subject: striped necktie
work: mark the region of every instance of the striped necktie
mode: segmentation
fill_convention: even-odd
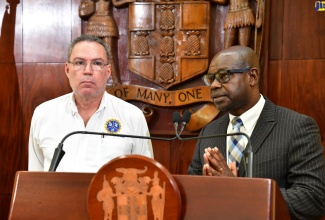
[[[244,147],[240,142],[241,138],[242,140],[242,135],[235,135],[230,137],[229,155],[229,159],[231,162],[236,161],[236,166],[238,167],[240,163],[241,159],[243,155]],[[235,117],[231,122],[233,126],[233,132],[240,132],[240,128],[243,124],[242,120],[238,117]]]

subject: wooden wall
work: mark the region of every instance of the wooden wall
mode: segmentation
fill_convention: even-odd
[[[22,170],[27,170],[27,149],[30,121],[34,108],[41,103],[71,91],[64,73],[67,47],[70,41],[82,33],[83,24],[78,16],[78,8],[79,0],[9,0],[0,2],[0,19],[1,23],[0,48],[0,67],[1,71],[0,84],[0,218],[5,219],[8,214],[15,171]],[[268,74],[263,76],[263,93],[276,103],[313,117],[320,126],[323,143],[325,143],[325,81],[323,70],[325,66],[325,13],[314,11],[314,1],[298,0],[294,1],[272,0],[270,6],[270,26],[268,60]],[[176,141],[169,142],[153,141],[155,158],[174,174],[184,174],[191,159],[194,147],[195,141],[184,142]],[[160,117],[170,119],[171,109],[161,112]],[[126,14],[127,8],[123,8],[116,12],[118,17]],[[215,6],[216,13],[224,13],[224,8]],[[213,50],[218,51],[221,47],[215,42]],[[167,132],[161,135],[172,136],[172,132]],[[121,25],[125,25],[125,21],[120,17]],[[152,130],[158,131],[158,124]],[[119,31],[122,35],[127,33]],[[5,9],[9,5],[9,9]]]
[[[307,1],[303,0],[289,1],[273,0],[271,11],[271,22],[269,54],[269,73],[267,77],[267,88],[265,92],[269,98],[277,104],[311,116],[315,119],[320,127],[323,143],[325,143],[325,79],[324,71],[325,63],[325,13],[314,11],[315,1]]]

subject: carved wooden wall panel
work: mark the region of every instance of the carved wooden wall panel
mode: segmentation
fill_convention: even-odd
[[[22,163],[27,160],[22,159],[26,154],[25,149],[21,149],[22,143],[22,134],[23,130],[22,115],[22,101],[20,96],[19,83],[18,77],[21,73],[21,69],[16,67],[15,63],[0,63],[0,67],[3,72],[8,74],[0,77],[0,88],[7,88],[1,91],[0,108],[0,119],[1,123],[0,136],[2,140],[0,144],[0,153],[1,157],[0,164],[0,195],[11,193],[14,175],[17,168],[21,167]]]
[[[322,85],[325,85],[325,80],[323,72],[324,65],[325,35],[323,22],[325,18],[325,13],[315,11],[315,2],[299,0],[294,4],[288,1],[284,1],[276,0],[271,2],[271,13],[277,16],[272,16],[270,35],[270,48],[269,73],[267,79],[268,90],[264,93],[275,103],[313,117],[320,127],[323,145],[325,145],[324,106],[325,100],[324,90]]]
[[[63,1],[39,0],[29,1],[31,0],[24,0],[22,5],[23,5],[23,38],[23,63],[64,63],[66,60],[67,49],[70,41],[81,34],[81,23],[80,18],[76,17],[78,13],[78,0]]]
[[[71,91],[70,86],[64,72],[64,64],[40,63],[24,63],[23,67],[24,73],[24,77],[22,86],[23,88],[23,96],[22,94],[24,109],[24,141],[26,148],[28,144],[29,133],[29,129],[32,115],[35,108],[41,103],[67,93]],[[27,168],[27,162],[24,167]]]
[[[271,18],[270,27],[270,32],[269,43],[270,41],[269,50],[269,59],[272,60],[276,59],[277,60],[282,59],[282,55],[283,51],[279,48],[282,48],[283,42],[283,28],[284,8],[284,0],[272,0],[270,3],[270,20]]]
[[[155,160],[159,161],[166,169],[171,170],[171,152],[170,141],[164,141],[154,140],[153,139],[152,144],[154,148],[154,156]]]
[[[20,85],[21,87],[20,81],[22,73],[21,65],[18,63],[22,61],[22,25],[21,20],[22,12],[22,8],[18,1],[12,1],[10,13],[8,12],[7,1],[0,1],[0,15],[1,19],[0,26],[0,66],[1,70],[0,77],[0,218],[5,220],[8,215],[14,176],[15,176],[15,172],[21,168],[26,157],[26,151],[21,147],[23,146],[22,139],[23,126],[22,103]]]
[[[325,99],[325,92],[321,85],[325,85],[325,79],[323,70],[325,67],[325,63],[323,59],[317,59],[313,60],[293,60],[271,61],[270,64],[270,72],[275,74],[273,75],[269,74],[269,83],[272,84],[272,95],[268,95],[271,99],[280,105],[310,116],[314,118],[320,127],[324,147],[325,145],[325,124],[324,126],[325,118],[325,111],[324,107]]]
[[[22,22],[22,6],[17,0],[11,2],[11,7],[8,7],[8,3],[5,1],[0,1],[0,9],[1,23],[0,21],[1,32],[0,45],[1,43],[0,54],[0,62],[3,63],[9,62],[10,63],[18,62],[22,62],[22,27],[23,29]]]
[[[170,157],[171,159],[171,167],[170,169],[173,173],[178,174],[186,174],[187,172],[188,167],[191,162],[193,155],[196,142],[196,140],[191,140],[187,141],[175,141],[171,143],[171,149],[172,149]]]
[[[320,59],[325,59],[325,24],[324,26],[325,13],[322,11],[315,11],[315,1],[311,1],[297,0],[294,5],[288,1],[284,1],[284,5],[285,11],[283,19],[283,30],[284,34],[283,41],[283,59],[288,60],[297,60]]]
[[[276,103],[280,102],[281,98],[282,99],[279,95],[281,92],[281,79],[280,81],[281,74],[282,62],[279,60],[270,60],[269,63],[269,72],[273,74],[269,74],[267,78],[267,83],[268,91],[265,91],[265,92],[269,99]]]

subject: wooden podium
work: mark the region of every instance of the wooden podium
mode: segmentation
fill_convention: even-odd
[[[279,189],[274,181],[270,179],[244,178],[210,177],[182,175],[171,175],[171,177],[177,184],[179,190],[181,201],[180,210],[169,210],[176,213],[179,212],[177,219],[195,220],[202,219],[206,220],[215,219],[290,219],[285,203]],[[9,219],[75,219],[89,219],[88,206],[89,199],[87,196],[89,192],[90,185],[96,174],[84,173],[71,173],[37,172],[20,171],[16,173],[15,182],[10,208]],[[178,205],[172,205],[176,209]]]

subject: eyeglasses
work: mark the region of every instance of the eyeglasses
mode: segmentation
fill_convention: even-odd
[[[213,74],[209,73],[203,76],[202,79],[207,86],[211,86],[215,79],[220,83],[222,84],[227,83],[230,79],[230,75],[234,74],[235,73],[244,73],[252,69],[253,68],[245,68],[241,69],[236,69],[224,70],[220,70],[217,72]]]
[[[85,70],[85,69],[88,64],[89,63],[83,60],[76,60],[71,62],[69,61],[67,62],[73,65],[73,69],[77,71],[80,70]],[[104,61],[98,60],[94,61],[91,61],[90,64],[93,71],[99,71],[103,69],[105,65],[106,66],[110,64],[106,63],[108,64],[104,64]]]

